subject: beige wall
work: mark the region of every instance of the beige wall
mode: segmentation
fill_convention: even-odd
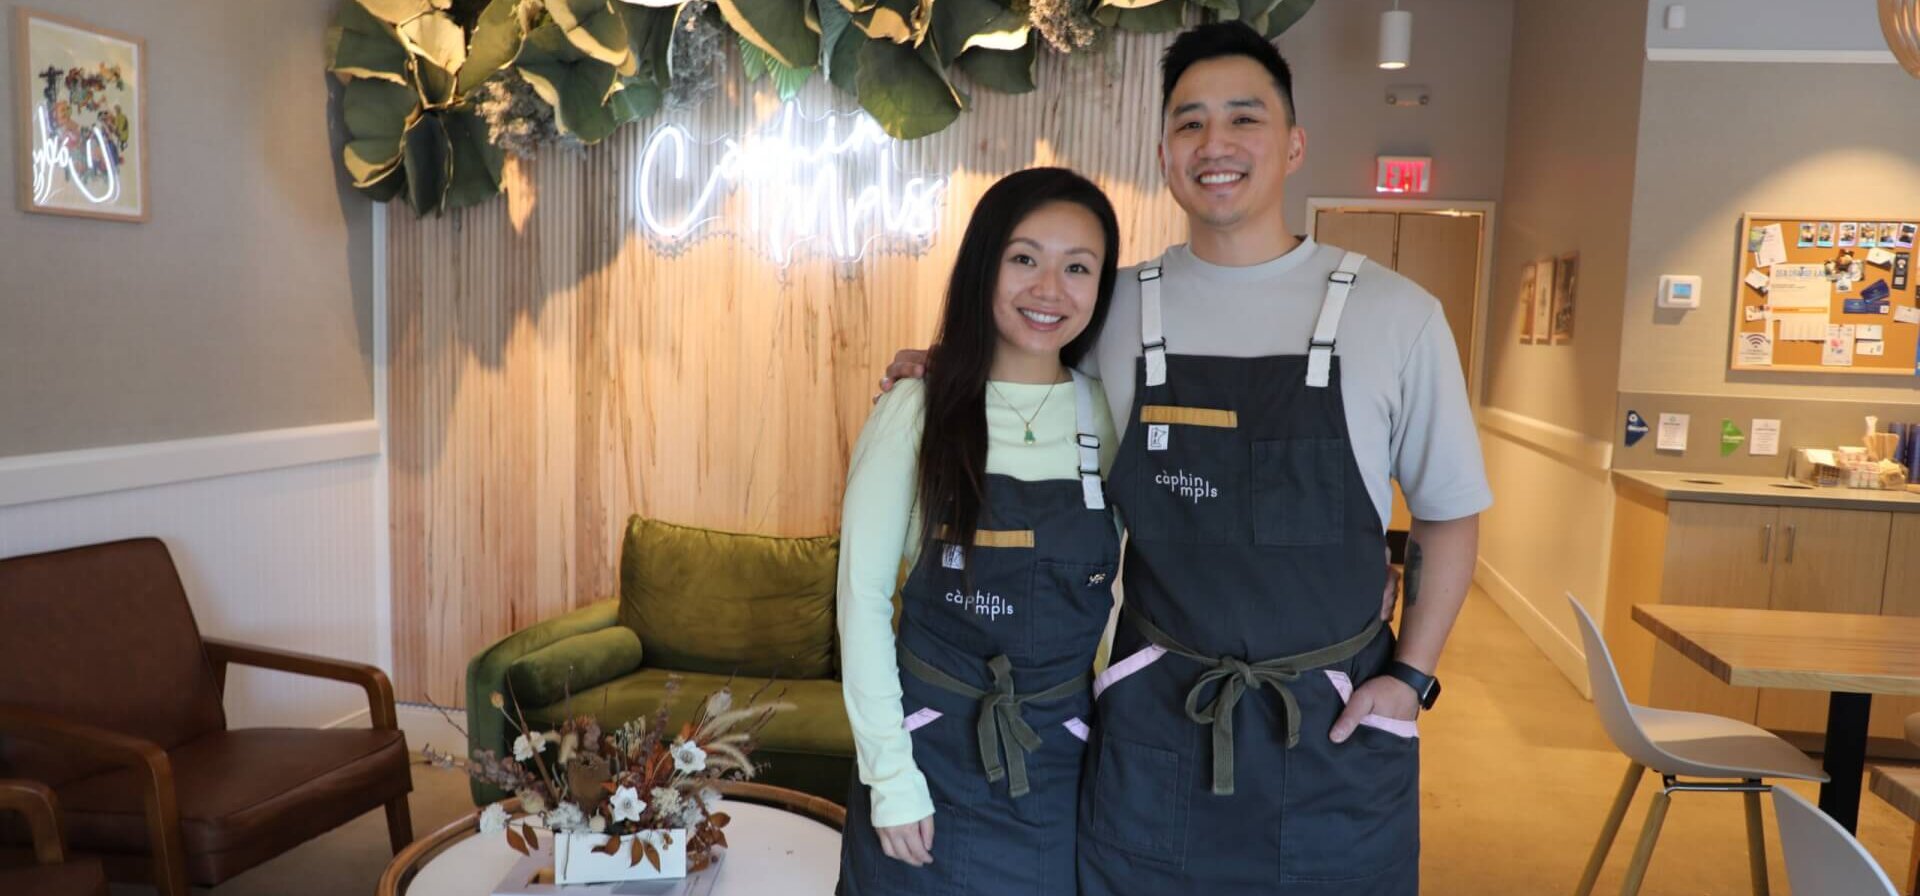
[[[1597,609],[1603,596],[1611,498],[1601,457],[1610,434],[1620,353],[1620,313],[1626,267],[1645,28],[1644,4],[1535,0],[1516,5],[1504,192],[1496,244],[1494,288],[1487,331],[1485,408],[1518,416],[1529,426],[1488,428],[1482,431],[1496,504],[1482,521],[1482,583],[1564,668],[1576,637],[1561,594],[1570,590]],[[1569,345],[1524,347],[1516,341],[1523,325],[1515,295],[1524,263],[1574,251],[1582,256],[1574,339]],[[1524,430],[1554,430],[1560,437],[1549,445]],[[1587,450],[1557,450],[1569,442]]]
[[[372,416],[370,206],[338,188],[328,77],[324,74],[324,33],[335,4],[318,0],[197,0],[191,3],[131,3],[108,0],[36,0],[34,7],[146,38],[152,218],[142,225],[20,213],[10,170],[0,194],[0,457],[360,419]],[[0,19],[0,43],[10,51],[0,77],[0,143],[9,166],[15,163],[12,7]]]
[[[1920,402],[1916,378],[1817,374],[1731,373],[1727,370],[1739,220],[1746,213],[1901,219],[1920,219],[1920,118],[1901,112],[1920,103],[1920,82],[1893,65],[1730,64],[1674,62],[1648,64],[1640,131],[1620,389],[1631,392],[1669,392],[1807,400]],[[1661,274],[1694,274],[1702,277],[1702,307],[1685,312],[1654,309],[1654,297]]]

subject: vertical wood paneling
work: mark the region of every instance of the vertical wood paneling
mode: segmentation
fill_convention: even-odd
[[[805,256],[785,268],[763,257],[750,237],[718,236],[668,253],[649,243],[638,227],[633,178],[651,128],[672,121],[707,139],[748,132],[780,111],[777,96],[736,82],[700,109],[668,112],[586,151],[555,149],[508,170],[509,200],[425,221],[398,210],[389,229],[395,657],[401,698],[459,704],[465,665],[473,653],[508,632],[616,592],[618,538],[629,513],[736,531],[791,535],[834,531],[848,454],[870,406],[874,383],[896,349],[930,341],[954,252],[976,199],[1000,176],[1023,167],[1064,164],[1090,176],[1108,190],[1123,224],[1122,263],[1132,263],[1183,237],[1184,221],[1162,187],[1154,155],[1160,115],[1156,60],[1168,37],[1126,36],[1103,55],[1042,57],[1039,91],[1016,97],[980,91],[957,126],[908,146],[910,167],[950,178],[937,239],[921,254],[878,246],[856,264]],[[815,80],[798,99],[809,115],[852,110],[850,102]],[[718,153],[695,148],[688,170],[703,173]]]

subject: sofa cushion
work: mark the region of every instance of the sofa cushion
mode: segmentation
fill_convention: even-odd
[[[630,520],[622,549],[619,621],[641,637],[649,667],[724,675],[734,673],[790,680],[828,678],[834,674],[837,537],[786,538],[733,534],[670,524],[635,516]]]
[[[634,631],[622,626],[614,626],[597,631],[571,636],[530,652],[514,661],[509,667],[507,677],[513,699],[523,707],[562,703],[570,692],[576,693],[616,679],[640,668],[643,658],[642,643]]]
[[[572,705],[575,715],[593,715],[604,729],[611,730],[627,721],[657,712],[671,676],[680,680],[671,708],[671,720],[674,727],[689,720],[708,695],[730,684],[738,708],[766,683],[765,679],[694,673],[675,673],[649,667],[602,686],[575,694]],[[838,680],[778,680],[755,702],[768,703],[778,700],[795,704],[795,709],[776,714],[758,735],[756,750],[852,757],[855,748]],[[537,728],[553,727],[566,718],[565,706],[558,704],[527,710],[528,724]]]

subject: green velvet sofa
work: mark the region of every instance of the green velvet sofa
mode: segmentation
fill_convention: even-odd
[[[729,534],[634,517],[629,522],[622,545],[619,597],[596,603],[514,633],[474,656],[467,669],[469,749],[508,755],[515,730],[490,701],[493,693],[509,696],[508,711],[517,703],[533,727],[549,727],[567,716],[569,695],[573,715],[594,715],[606,729],[657,710],[671,676],[680,681],[671,709],[675,725],[685,720],[707,695],[730,681],[737,705],[772,680],[763,701],[778,695],[798,708],[778,715],[762,730],[754,757],[762,766],[760,781],[844,802],[853,772],[854,747],[838,677],[834,603],[838,546],[837,537],[787,538]],[[506,794],[476,782],[472,792],[477,805],[495,801]]]

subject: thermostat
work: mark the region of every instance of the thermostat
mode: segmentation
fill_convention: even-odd
[[[1695,276],[1663,275],[1660,279],[1657,305],[1661,308],[1695,309],[1699,307],[1699,298],[1701,287],[1701,277]]]

